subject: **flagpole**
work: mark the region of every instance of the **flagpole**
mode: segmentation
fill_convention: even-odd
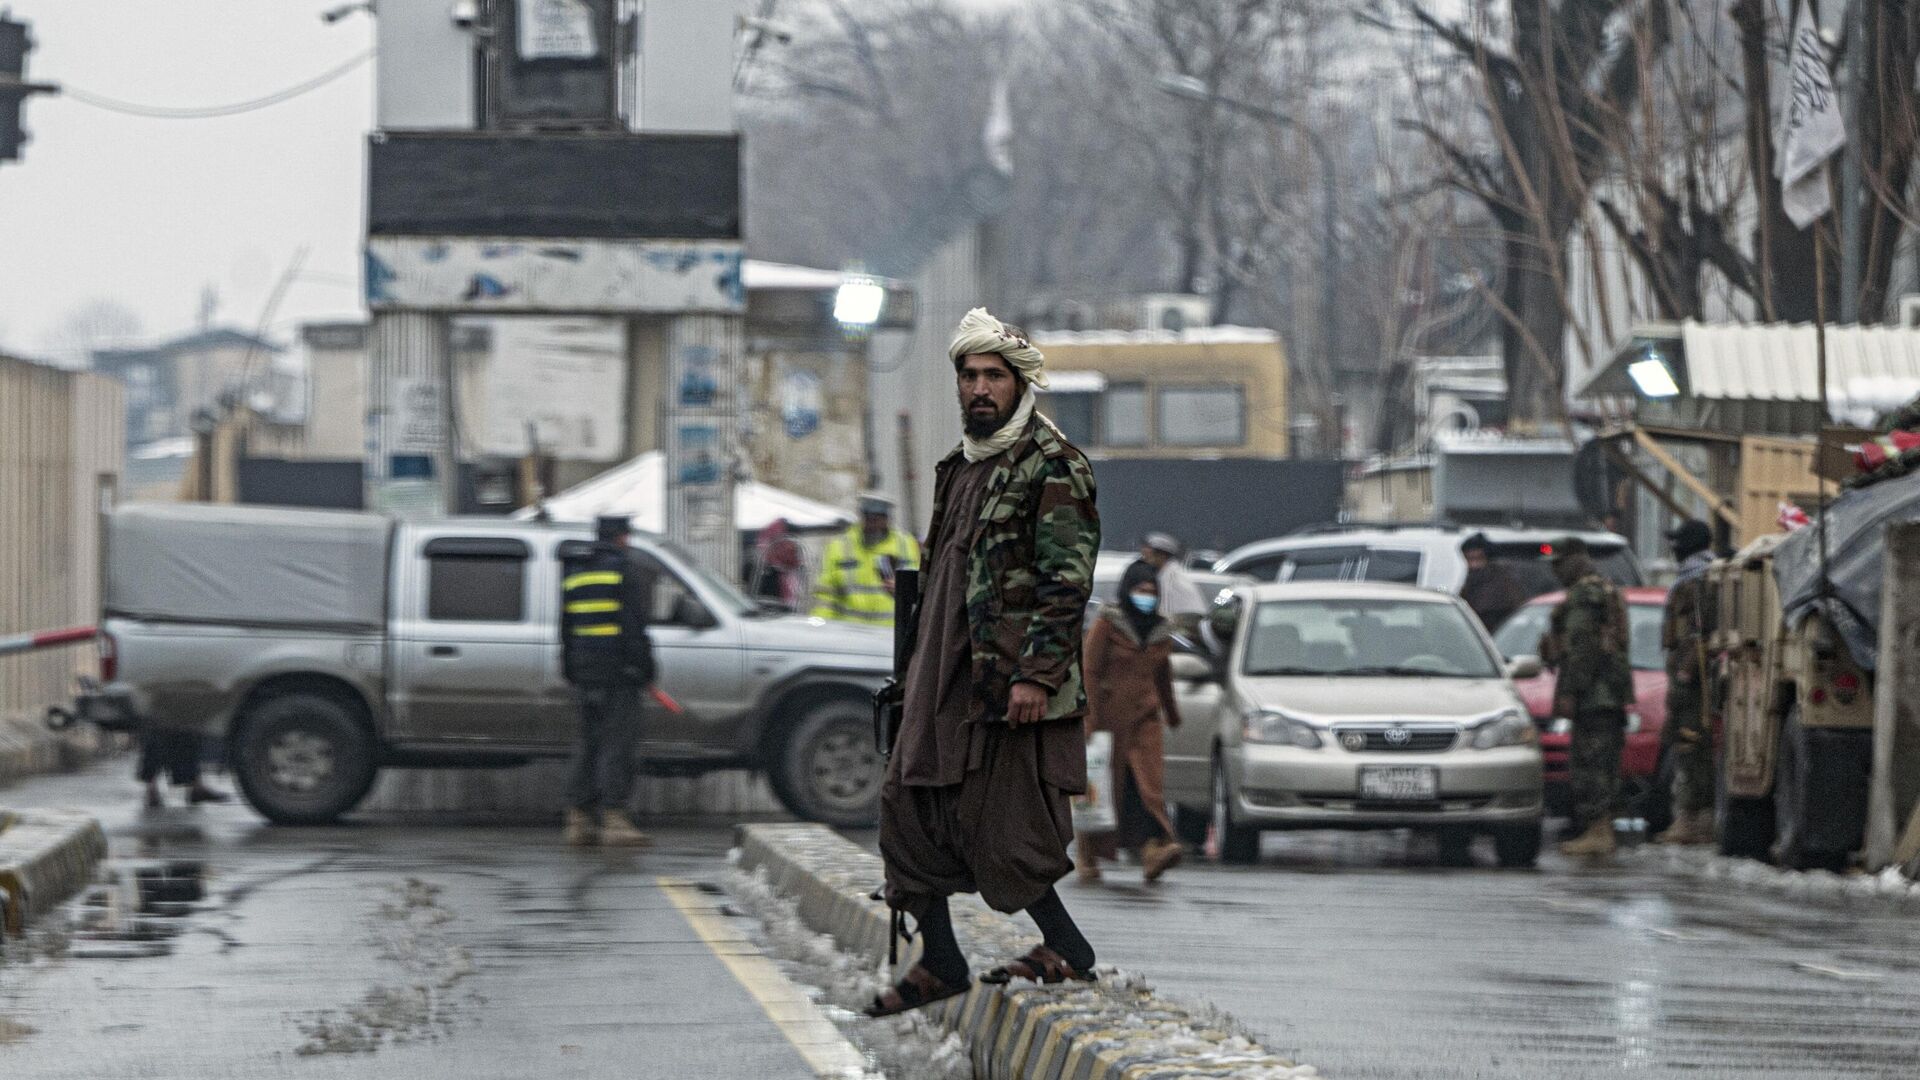
[[[1828,513],[1828,481],[1819,474],[1819,461],[1825,442],[1825,430],[1829,424],[1828,373],[1826,310],[1827,304],[1825,223],[1817,220],[1814,225],[1816,302],[1816,372],[1818,417],[1816,422],[1814,451],[1816,480],[1818,488],[1818,536],[1821,595],[1828,595],[1832,589],[1829,570]]]

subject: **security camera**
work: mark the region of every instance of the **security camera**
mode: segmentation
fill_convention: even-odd
[[[450,18],[454,26],[462,30],[469,31],[473,30],[480,24],[481,16],[478,0],[455,0],[450,9]]]

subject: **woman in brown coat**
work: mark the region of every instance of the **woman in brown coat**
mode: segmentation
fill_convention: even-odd
[[[1086,732],[1106,731],[1112,738],[1111,781],[1118,821],[1114,832],[1080,834],[1077,838],[1078,874],[1084,883],[1100,880],[1099,858],[1112,858],[1121,847],[1137,852],[1147,881],[1154,881],[1181,859],[1182,850],[1165,808],[1162,722],[1173,728],[1181,723],[1173,693],[1170,658],[1174,646],[1172,625],[1158,613],[1157,572],[1143,561],[1135,561],[1124,573],[1116,602],[1103,608],[1087,633],[1082,657],[1089,700]]]

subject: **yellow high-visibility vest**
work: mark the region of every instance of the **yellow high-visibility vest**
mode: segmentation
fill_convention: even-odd
[[[816,583],[814,617],[889,628],[894,622],[894,598],[881,571],[882,557],[891,558],[895,569],[918,569],[921,551],[912,536],[898,529],[891,529],[885,539],[871,547],[865,545],[863,530],[857,523],[846,534],[831,541],[826,549],[821,573]]]

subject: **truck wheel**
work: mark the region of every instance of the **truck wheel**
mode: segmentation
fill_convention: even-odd
[[[1757,799],[1729,797],[1725,801],[1722,820],[1720,824],[1719,848],[1722,855],[1769,861],[1775,832],[1775,814],[1772,798]]]
[[[293,693],[268,699],[250,708],[243,718],[232,750],[236,776],[247,801],[268,819],[282,825],[328,824],[358,804],[372,786],[376,771],[373,739],[349,709],[334,698],[312,693]]]
[[[1774,799],[1776,830],[1774,852],[1776,864],[1792,870],[1825,869],[1836,871],[1844,870],[1849,852],[1816,849],[1809,844],[1809,746],[1799,719],[1799,708],[1792,706],[1781,722],[1775,770]]]
[[[1227,864],[1243,865],[1257,862],[1260,852],[1260,830],[1234,824],[1231,804],[1232,798],[1225,769],[1217,759],[1213,771],[1213,799],[1212,830],[1218,846],[1218,860]]]
[[[1672,780],[1675,764],[1670,752],[1662,750],[1654,774],[1642,780],[1630,803],[1630,815],[1644,820],[1648,837],[1665,832],[1673,823],[1672,798]]]
[[[1534,867],[1543,842],[1541,822],[1536,821],[1522,825],[1500,826],[1492,832],[1498,864],[1504,868],[1522,869]]]
[[[877,824],[880,795],[885,776],[885,762],[874,745],[871,705],[851,699],[834,699],[811,706],[791,727],[769,771],[769,781],[783,804],[797,817],[841,828],[868,828]]]

